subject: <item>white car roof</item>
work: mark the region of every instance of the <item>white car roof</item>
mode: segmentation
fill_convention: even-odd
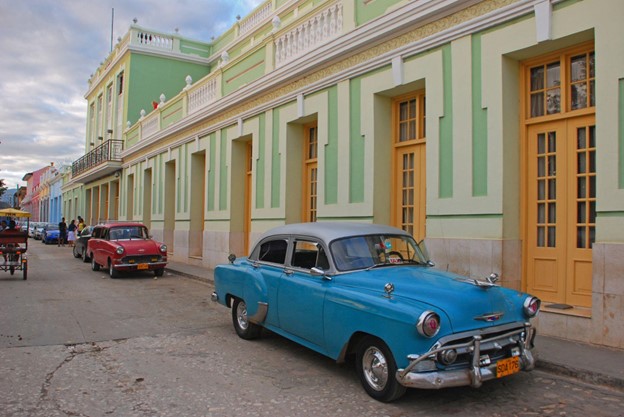
[[[384,225],[366,223],[346,222],[343,221],[339,222],[318,222],[289,224],[271,229],[263,234],[260,238],[260,241],[270,236],[283,235],[295,235],[315,237],[327,243],[339,238],[351,236],[382,234],[405,235],[409,236],[408,233],[400,229]]]

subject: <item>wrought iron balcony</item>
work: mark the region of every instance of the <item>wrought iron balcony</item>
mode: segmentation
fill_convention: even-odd
[[[122,162],[121,154],[123,147],[123,141],[121,140],[111,139],[106,141],[91,151],[72,163],[72,177],[75,177],[92,169],[108,162]]]

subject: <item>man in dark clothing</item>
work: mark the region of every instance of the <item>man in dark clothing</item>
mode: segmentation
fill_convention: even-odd
[[[65,220],[64,216],[59,224],[59,237],[58,246],[64,246],[65,243],[67,239],[67,225],[65,221]]]

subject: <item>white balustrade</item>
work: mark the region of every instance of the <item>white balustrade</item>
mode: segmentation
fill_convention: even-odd
[[[156,133],[159,129],[159,112],[153,111],[148,117],[147,119],[142,122],[141,136],[141,140],[142,140]]]
[[[169,50],[173,50],[173,37],[154,33],[142,30],[135,31],[135,37],[134,41],[142,46],[146,46],[171,51]]]
[[[296,28],[278,38],[275,42],[275,63],[276,67],[283,65],[308,51],[321,45],[336,37],[342,33],[343,27],[342,4],[336,4],[319,13]]]
[[[188,113],[191,114],[197,111],[212,102],[216,100],[217,90],[217,82],[216,78],[212,78],[189,90],[188,99]]]
[[[268,1],[254,13],[241,22],[239,28],[239,35],[243,35],[251,30],[270,15],[272,11],[272,1]]]

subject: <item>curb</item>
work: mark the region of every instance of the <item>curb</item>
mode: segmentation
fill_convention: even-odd
[[[200,276],[190,273],[178,270],[178,269],[167,267],[165,267],[165,271],[177,275],[184,276],[184,277],[198,281],[209,284],[214,284],[214,279],[203,276]]]
[[[606,386],[618,389],[624,389],[624,379],[614,377],[601,373],[560,364],[537,358],[536,365],[536,369],[559,375],[573,378],[588,383]]]

